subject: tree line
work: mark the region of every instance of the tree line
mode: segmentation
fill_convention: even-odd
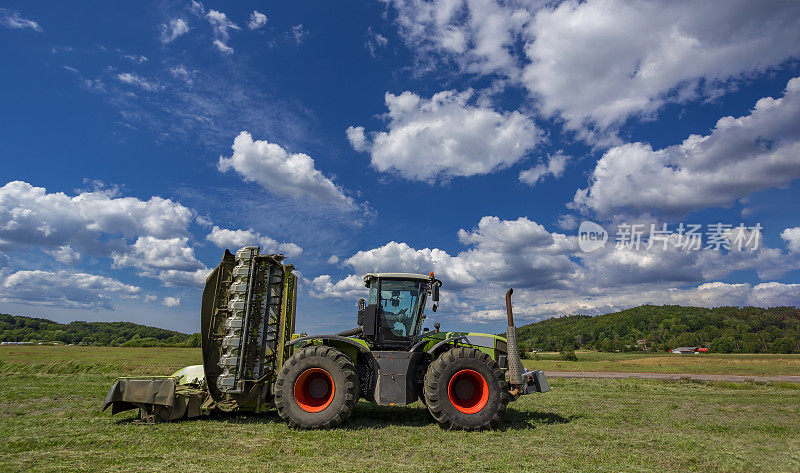
[[[800,309],[793,307],[760,308],[756,307],[721,307],[712,309],[696,307],[644,305],[618,312],[599,316],[572,315],[553,318],[519,327],[517,331],[521,347],[527,350],[559,351],[582,348],[603,351],[629,351],[646,349],[658,351],[664,351],[683,346],[707,347],[711,352],[726,353],[800,353]]]
[[[200,347],[200,333],[189,334],[127,322],[87,322],[79,321],[62,324],[46,319],[0,314],[0,342],[37,342],[101,346],[150,347]]]

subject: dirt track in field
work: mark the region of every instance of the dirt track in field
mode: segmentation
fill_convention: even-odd
[[[703,374],[681,373],[649,373],[627,372],[600,372],[578,371],[573,372],[557,371],[545,371],[547,378],[575,378],[598,379],[624,379],[628,378],[645,379],[676,380],[687,379],[701,381],[746,382],[750,381],[771,382],[789,382],[800,383],[800,376],[787,375],[769,376],[739,375]]]

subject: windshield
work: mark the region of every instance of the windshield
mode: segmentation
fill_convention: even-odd
[[[424,306],[427,284],[422,281],[381,280],[380,300],[380,323],[386,330],[382,331],[390,338],[404,339],[414,335],[418,320]],[[377,295],[377,283],[370,289],[370,303],[374,303],[374,299]]]

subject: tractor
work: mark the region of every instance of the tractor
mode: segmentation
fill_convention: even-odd
[[[289,426],[306,429],[337,427],[349,418],[360,398],[384,406],[405,406],[420,400],[434,418],[444,429],[477,430],[497,427],[509,403],[526,394],[550,391],[544,372],[524,370],[518,350],[509,289],[505,297],[508,320],[506,337],[483,333],[442,331],[436,322],[433,331],[423,327],[428,298],[433,312],[437,312],[441,282],[433,274],[371,273],[363,277],[369,296],[358,301],[357,328],[330,335],[298,335],[294,332],[297,277],[279,254],[261,254],[259,247],[243,247],[235,255],[226,250],[223,260],[209,275],[203,294],[201,312],[201,340],[203,365],[189,366],[168,377],[118,379],[107,394],[104,409],[112,406],[112,413],[138,408],[141,422],[158,422],[189,418],[220,412],[264,412],[274,409]]]

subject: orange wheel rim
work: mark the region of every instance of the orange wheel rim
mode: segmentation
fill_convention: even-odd
[[[294,397],[299,407],[305,411],[313,413],[322,411],[330,405],[333,399],[335,392],[335,386],[332,378],[328,372],[320,368],[311,368],[302,372],[298,377],[294,385]]]
[[[451,378],[448,384],[448,397],[452,405],[459,411],[466,414],[474,414],[482,410],[488,402],[489,392],[488,384],[484,377],[476,371],[469,369],[464,369],[455,373]]]

